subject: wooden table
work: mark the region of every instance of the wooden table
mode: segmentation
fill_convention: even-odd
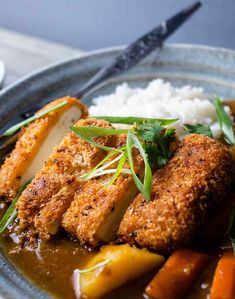
[[[3,87],[13,82],[23,76],[40,68],[48,65],[68,58],[77,56],[82,54],[81,50],[68,47],[54,43],[18,33],[0,28],[0,58],[4,63],[6,67],[6,77],[4,82]]]

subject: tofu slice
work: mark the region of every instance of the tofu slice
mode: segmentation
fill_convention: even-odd
[[[67,209],[74,198],[75,193],[81,188],[83,183],[78,177],[92,169],[106,155],[105,151],[91,145],[84,140],[80,138],[74,133],[70,132],[64,137],[62,141],[54,150],[45,164],[22,194],[17,204],[19,221],[21,228],[24,229],[29,226],[34,227],[36,231],[42,239],[47,240],[53,235],[56,234],[60,226],[62,215]],[[112,127],[109,123],[101,120],[89,119],[82,119],[76,123],[76,126],[89,126]],[[113,136],[99,137],[96,141],[102,145],[113,146]]]
[[[62,102],[67,101],[66,105],[49,113],[41,118],[36,120],[23,129],[17,142],[15,148],[10,155],[5,161],[0,170],[1,181],[0,182],[0,197],[3,197],[7,200],[12,200],[16,195],[20,186],[24,184],[35,176],[36,172],[40,170],[54,148],[70,130],[69,128],[73,123],[81,118],[87,117],[87,108],[76,99],[71,97],[65,97],[51,102],[41,109],[40,111],[46,110],[55,106]]]
[[[82,191],[76,194],[74,200],[69,208],[63,216],[62,225],[67,231],[77,237],[80,241],[80,242],[94,247],[102,243],[106,243],[113,240],[115,238],[116,232],[127,208],[138,193],[138,190],[133,180],[131,175],[122,173],[112,185],[108,186],[107,185],[112,176],[110,174],[97,177],[88,181],[83,188]],[[144,168],[143,161],[139,153],[135,150],[135,172],[141,177],[143,176]],[[118,165],[112,165],[113,169]],[[129,164],[124,167],[128,168]]]
[[[156,171],[154,175],[152,191],[152,200],[148,204],[140,193],[127,210],[121,223],[118,231],[119,239],[123,242],[125,242],[165,253],[190,242],[198,226],[203,223],[206,213],[215,199],[223,199],[226,187],[234,181],[234,166],[227,147],[221,143],[208,137],[201,135],[192,134],[187,136],[173,157],[165,167]]]

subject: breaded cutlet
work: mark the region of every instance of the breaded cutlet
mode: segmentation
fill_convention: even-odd
[[[17,204],[19,218],[21,227],[34,226],[37,232],[42,239],[48,239],[58,231],[60,224],[62,215],[67,209],[74,198],[74,194],[83,184],[79,177],[90,170],[106,156],[106,151],[91,145],[87,142],[79,137],[74,133],[70,131],[64,138],[60,144],[56,147],[43,167],[38,173],[22,194]],[[87,126],[112,127],[108,122],[101,120],[89,119],[85,119],[77,122],[74,126]],[[113,146],[114,140],[112,136],[96,138],[96,142],[102,145]]]
[[[153,181],[151,202],[147,203],[140,193],[127,210],[121,223],[118,232],[119,240],[142,247],[146,247],[155,251],[165,253],[190,242],[199,225],[203,223],[207,210],[215,200],[220,200],[224,199],[226,187],[234,181],[234,167],[227,147],[218,141],[202,135],[192,134],[185,137],[185,138],[173,157],[166,166],[160,169],[155,172]]]
[[[62,107],[55,110],[34,121],[21,130],[20,136],[13,150],[10,155],[5,161],[0,170],[0,197],[5,199],[7,201],[11,201],[16,195],[21,185],[25,184],[28,181],[33,178],[36,172],[40,170],[54,148],[70,130],[69,128],[73,123],[81,118],[86,118],[88,113],[86,107],[81,102],[74,98],[70,97],[63,97],[65,98],[58,99],[51,102],[42,108],[38,113],[54,107],[66,101],[68,103]]]
[[[113,184],[107,186],[113,175],[107,174],[88,180],[81,192],[78,192],[75,196],[74,200],[69,208],[63,216],[62,225],[67,231],[78,238],[81,243],[94,247],[102,243],[106,243],[114,239],[116,235],[116,232],[127,208],[138,193],[138,190],[131,176],[133,175],[121,173],[117,179]],[[144,168],[143,161],[138,151],[133,151],[135,170],[139,177],[143,177]],[[114,168],[117,168],[117,163],[109,167]],[[129,168],[129,164],[127,162],[124,168]],[[115,147],[120,147],[117,143]]]

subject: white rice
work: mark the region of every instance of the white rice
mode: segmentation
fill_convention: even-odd
[[[180,120],[173,125],[175,128],[178,136],[182,137],[186,134],[183,128],[183,124],[205,124],[210,125],[214,138],[219,138],[221,134],[221,130],[217,121],[216,112],[213,103],[205,96],[203,88],[199,87],[184,86],[180,88],[174,88],[171,84],[160,79],[157,79],[150,82],[146,88],[130,88],[126,82],[117,86],[115,92],[112,94],[101,96],[93,99],[93,105],[89,108],[90,115],[123,116],[151,117],[154,118],[177,118]],[[227,112],[230,114],[230,109],[226,107]]]

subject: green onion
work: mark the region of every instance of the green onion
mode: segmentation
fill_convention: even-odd
[[[112,123],[127,124],[132,125],[130,124],[139,123],[144,123],[146,122],[153,123],[157,121],[158,122],[163,126],[166,126],[174,123],[179,120],[177,119],[163,119],[151,118],[133,117],[129,116],[127,117],[109,116],[91,116],[91,118],[102,119],[108,121]]]
[[[225,112],[223,104],[220,98],[215,96],[214,103],[216,110],[218,120],[226,142],[231,145],[235,145],[235,138],[234,134],[233,125],[232,121],[227,113]]]
[[[150,200],[151,194],[152,178],[152,174],[150,166],[145,152],[141,144],[138,139],[133,133],[129,132],[127,136],[127,141],[126,143],[128,156],[130,167],[131,172],[133,177],[133,179],[137,187],[143,195],[144,196],[146,201],[149,202]],[[133,146],[137,147],[144,160],[145,165],[144,184],[142,183],[138,177],[135,172],[133,158],[132,152]]]
[[[119,174],[123,172],[124,169],[125,171],[124,166],[125,165],[127,158],[127,151],[126,149],[123,153],[118,165],[116,171],[114,175],[110,181],[107,185],[108,186],[112,185],[115,181],[118,178]],[[129,173],[131,174],[130,170]]]
[[[90,175],[89,179],[90,179],[104,175],[109,174],[115,173],[114,174],[118,171],[117,170],[116,168],[112,169],[106,169],[99,171],[96,172],[91,175]],[[120,173],[131,174],[132,174],[130,170],[126,168],[122,168],[120,172]],[[109,185],[108,183],[107,187]]]
[[[22,193],[26,188],[30,182],[31,180],[27,182],[22,186],[21,186],[19,191],[18,192],[16,196],[13,200],[11,204],[4,215],[0,222],[0,234],[4,233],[3,232],[8,226],[15,218],[17,215],[17,211],[15,207],[18,200]]]
[[[209,125],[199,124],[192,125],[190,124],[184,124],[185,130],[189,132],[190,134],[194,133],[199,134],[213,138],[211,137],[213,137],[212,132]]]
[[[89,126],[85,127],[81,127],[83,126],[79,127],[71,127],[71,130],[81,138],[83,139],[92,145],[98,148],[102,149],[106,151],[115,152],[122,152],[120,151],[122,150],[111,147],[103,146],[95,142],[92,138],[94,137],[109,136],[118,134],[127,133],[127,130],[120,130],[104,128],[94,127]]]
[[[117,153],[115,152],[111,152],[107,154],[104,159],[100,162],[91,170],[85,174],[79,177],[79,179],[89,179],[89,176],[92,174],[101,166],[114,155]]]
[[[103,261],[99,263],[98,263],[94,266],[89,268],[83,269],[77,269],[74,271],[76,271],[81,274],[82,273],[86,273],[91,272],[106,265],[111,262],[111,259],[108,259]]]
[[[47,114],[64,106],[67,104],[67,101],[64,101],[59,104],[49,109],[43,111],[39,113],[37,113],[33,116],[15,125],[14,125],[4,132],[2,136],[8,136],[12,135],[20,129],[26,125],[32,122],[37,119],[38,119]]]
[[[104,128],[92,126],[81,126],[77,127],[72,127],[72,130],[76,129],[76,133],[78,132],[84,136],[91,138],[94,137],[108,136],[115,135],[123,134],[127,134],[129,130],[123,129],[108,128]]]

